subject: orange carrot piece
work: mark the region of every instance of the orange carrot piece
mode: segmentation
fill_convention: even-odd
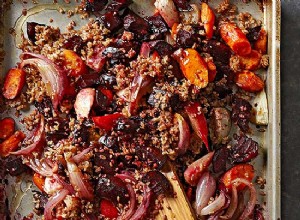
[[[214,29],[213,29],[215,21],[215,15],[213,11],[208,5],[208,4],[203,2],[202,4],[201,13],[201,20],[203,24],[204,22],[204,27],[206,34],[207,39],[211,39],[212,38]]]
[[[235,77],[235,81],[238,87],[239,87],[246,91],[251,92],[258,92],[262,90],[263,90],[264,86],[265,85],[263,80],[258,76],[254,73],[250,71],[246,70],[244,70],[236,75]]]
[[[20,93],[22,89],[25,84],[26,77],[26,73],[21,69],[15,68],[11,68],[13,69],[10,69],[5,78],[5,80],[3,90],[3,96],[7,99],[13,99],[17,97]]]

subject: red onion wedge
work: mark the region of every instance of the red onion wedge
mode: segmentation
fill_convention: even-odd
[[[127,211],[123,214],[116,219],[118,220],[129,220],[130,218],[135,212],[134,213],[136,206],[136,195],[134,190],[131,184],[136,182],[136,180],[131,176],[127,174],[117,174],[116,177],[120,178],[122,181],[126,183],[126,187],[129,193],[130,200],[129,203],[129,207]]]
[[[188,183],[193,186],[197,185],[198,182],[200,178],[203,173],[208,167],[210,165],[213,158],[214,152],[211,152],[205,155],[201,158],[195,161],[191,164],[188,167],[185,171],[184,173],[184,177],[187,183]]]
[[[41,114],[40,116],[40,120],[38,125],[34,131],[33,130],[32,136],[28,139],[33,143],[26,147],[15,152],[10,153],[12,154],[17,155],[27,155],[36,150],[40,148],[45,142],[44,122],[44,118]]]
[[[132,114],[133,114],[138,106],[138,104],[141,98],[152,88],[153,82],[153,78],[148,77],[144,77],[137,73],[134,78],[130,86],[130,94],[129,113]]]
[[[49,199],[45,206],[44,217],[45,220],[52,220],[54,219],[52,215],[52,211],[69,193],[69,191],[65,189],[61,189],[61,190],[56,193],[56,194],[49,198]]]
[[[176,121],[178,122],[179,132],[178,152],[179,155],[184,154],[188,148],[190,144],[190,132],[189,127],[187,123],[183,117],[180,114],[176,113],[175,114],[175,123]]]
[[[201,210],[207,205],[211,197],[215,194],[216,188],[216,182],[212,175],[208,172],[205,172],[201,177],[198,183],[196,191],[196,210],[197,214],[201,214]]]
[[[156,0],[154,4],[156,8],[159,12],[160,14],[163,18],[171,29],[174,23],[179,23],[179,14],[173,0]]]
[[[22,54],[21,55],[22,62],[20,64],[20,68],[22,68],[27,65],[32,65],[36,67],[40,73],[43,82],[45,83],[47,91],[47,95],[51,97],[52,102],[54,110],[57,110],[58,105],[62,99],[65,92],[66,85],[68,84],[68,81],[65,73],[63,69],[44,56],[42,55],[26,52]]]
[[[47,159],[43,160],[42,160],[38,158],[28,158],[28,160],[24,163],[28,166],[35,172],[43,176],[48,177],[46,176],[50,177],[54,175],[54,173],[56,173],[58,169],[58,165]]]
[[[133,216],[129,219],[132,220],[138,220],[143,219],[143,217],[147,212],[148,207],[149,207],[152,194],[152,193],[149,187],[145,184],[144,185],[144,190],[142,203],[140,205],[137,209]]]
[[[67,167],[69,174],[70,182],[71,184],[78,193],[80,198],[86,199],[88,200],[92,200],[94,196],[93,197],[93,192],[92,187],[89,182],[85,181],[82,173],[75,163],[69,156],[65,154],[65,158],[67,163]]]
[[[79,163],[85,160],[86,156],[92,149],[92,147],[88,147],[90,148],[87,148],[83,150],[78,154],[74,156],[73,156],[72,160],[76,163],[78,164]]]
[[[77,119],[84,118],[88,118],[89,114],[89,113],[94,102],[95,94],[95,89],[91,88],[87,88],[80,90],[76,97],[76,100],[74,105],[75,111],[77,115]]]
[[[65,182],[62,178],[62,177],[56,174],[54,174],[53,177],[54,178],[63,186],[63,188],[68,190],[71,194],[75,194],[75,190],[74,190],[73,186],[68,183]]]
[[[221,191],[219,196],[211,203],[202,209],[200,214],[203,215],[210,215],[214,214],[219,211],[223,208],[226,202],[226,199],[224,191]]]
[[[236,185],[237,188],[239,186],[237,185],[243,184],[247,186],[248,186],[250,193],[250,198],[243,212],[239,218],[239,220],[243,220],[248,218],[253,212],[255,205],[257,197],[256,195],[256,191],[252,183],[245,179],[241,178],[234,179],[232,183]]]
[[[230,204],[225,214],[219,217],[222,219],[231,219],[237,208],[238,202],[238,197],[237,190],[235,185],[233,185],[232,190],[232,192]]]
[[[62,189],[63,189],[63,186],[59,181],[58,182],[56,178],[50,177],[46,177],[45,180],[43,190],[44,188],[45,193],[49,194],[47,195],[52,195],[56,192]]]
[[[130,90],[128,86],[127,88],[120,90],[116,93],[117,96],[126,102],[129,102],[130,100]]]
[[[245,208],[245,200],[243,192],[239,192],[238,195],[238,202],[237,207],[231,219],[232,220],[238,220],[240,215],[242,214]]]
[[[149,43],[145,42],[143,42],[141,46],[140,52],[140,56],[147,58],[150,57],[150,51],[151,49]]]

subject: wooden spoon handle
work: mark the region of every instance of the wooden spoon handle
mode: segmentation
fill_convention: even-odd
[[[171,162],[168,162],[162,171],[162,172],[170,182],[173,187],[175,194],[174,198],[170,197],[166,197],[163,199],[162,208],[159,212],[158,217],[157,215],[156,220],[170,220],[174,219],[179,220],[195,220],[196,218],[195,214],[192,208],[190,203],[187,198],[180,182],[177,175],[174,167]]]

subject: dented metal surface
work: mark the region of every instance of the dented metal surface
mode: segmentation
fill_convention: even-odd
[[[257,171],[256,175],[264,177],[267,181],[265,190],[266,196],[259,196],[260,203],[266,202],[266,219],[276,219],[280,218],[280,61],[280,0],[268,0],[264,1],[262,12],[258,3],[252,2],[245,4],[239,0],[231,1],[237,4],[239,11],[247,11],[254,15],[255,18],[261,19],[268,33],[268,53],[270,57],[270,65],[266,73],[261,73],[266,76],[266,90],[260,94],[263,98],[258,101],[256,110],[260,115],[255,119],[257,124],[264,125],[268,123],[268,126],[264,127],[265,132],[259,131],[254,125],[252,126],[254,138],[259,141],[261,147],[259,152],[259,156],[253,163]],[[72,7],[73,3],[67,4],[61,0],[57,4],[53,4],[51,0],[40,0],[38,4],[29,3],[24,5],[19,1],[14,1],[9,10],[0,11],[2,14],[0,18],[0,55],[3,48],[5,52],[5,59],[2,61],[0,56],[0,75],[2,78],[10,67],[14,67],[19,59],[20,50],[16,47],[21,38],[21,30],[24,30],[26,21],[36,21],[50,25],[62,27],[62,32],[66,31],[65,27],[70,21],[75,20],[78,27],[82,26],[87,21],[76,16],[69,18],[66,15],[59,12],[59,8],[63,8],[67,11]],[[26,216],[32,212],[32,189],[29,176],[25,176],[21,178],[22,179],[8,176],[2,178],[8,179],[8,183],[5,188],[5,196],[10,202],[8,208],[12,219],[20,219],[20,216]],[[153,13],[149,5],[153,4],[153,0],[149,1],[145,4],[139,4],[147,0],[140,1],[135,0],[131,8],[143,16]],[[1,116],[12,116],[18,123],[21,119],[16,117],[14,110],[2,113]],[[219,0],[209,2],[214,6],[221,2]],[[21,113],[23,117],[30,112],[30,108],[26,111]],[[15,37],[11,34],[13,26],[15,29]],[[24,10],[28,11],[26,15],[21,15]],[[268,104],[268,111],[264,108]],[[20,123],[18,128],[23,129]],[[50,18],[54,19],[50,24]]]

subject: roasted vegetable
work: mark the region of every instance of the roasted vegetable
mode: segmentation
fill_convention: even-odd
[[[237,54],[241,56],[245,56],[251,53],[251,45],[246,36],[236,24],[228,22],[225,22],[220,25],[220,33],[222,38],[231,49]]]
[[[209,7],[207,3],[203,2],[202,1],[201,12],[201,20],[204,25],[204,28],[206,33],[206,37],[207,39],[211,39],[213,35],[214,28],[215,16],[213,10]]]
[[[5,78],[3,90],[3,96],[7,99],[13,99],[17,97],[20,93],[25,84],[25,80],[26,74],[22,69],[12,68],[14,69],[10,69]]]
[[[17,149],[19,145],[25,138],[26,137],[24,133],[20,131],[17,131],[7,139],[1,143],[0,144],[0,156],[5,157],[6,157],[12,152]]]
[[[264,82],[259,76],[252,72],[247,70],[244,70],[244,71],[237,73],[235,77],[235,81],[238,87],[239,87],[248,92],[258,92],[262,91],[265,85]]]
[[[180,50],[175,51],[174,55],[176,60],[180,63],[180,67],[185,77],[193,84],[199,87],[199,88],[203,88],[207,86],[208,82],[208,68],[206,63],[204,60],[197,51],[193,49],[188,49],[182,50],[178,49]]]

